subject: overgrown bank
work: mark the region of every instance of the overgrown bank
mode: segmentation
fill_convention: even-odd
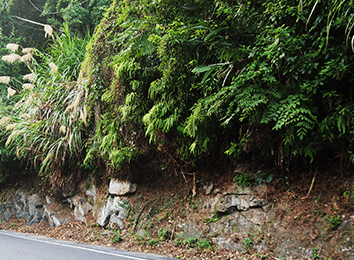
[[[27,169],[40,170],[43,175],[55,179],[61,176],[77,175],[84,170],[95,171],[124,176],[122,169],[132,175],[139,171],[135,165],[161,153],[171,165],[181,171],[193,171],[198,167],[250,157],[257,158],[260,163],[269,163],[284,170],[300,167],[313,168],[325,158],[331,163],[333,158],[339,158],[342,168],[351,164],[353,129],[352,87],[352,28],[351,1],[311,1],[306,3],[293,1],[235,3],[231,1],[149,1],[114,1],[90,40],[71,33],[66,25],[62,34],[56,35],[48,53],[30,53],[38,56],[17,59],[26,48],[16,48],[8,57],[16,57],[9,66],[22,66],[18,61],[24,62],[32,76],[30,84],[21,84],[9,76],[2,77],[2,85],[7,86],[9,100],[3,103],[2,134],[5,145],[3,150],[25,161]],[[5,168],[1,175],[4,180],[8,175]]]
[[[314,195],[319,180],[324,177],[335,191],[326,201],[331,203],[331,210],[324,204],[320,208],[302,207],[317,214],[315,219],[334,224],[341,219],[349,220],[353,207],[351,199],[353,190],[351,181],[345,187],[334,179],[346,179],[352,172],[353,104],[352,99],[353,43],[353,29],[352,1],[265,1],[250,1],[246,3],[231,1],[179,1],[169,0],[145,1],[113,1],[91,39],[72,34],[66,25],[62,34],[55,35],[48,53],[43,53],[9,45],[7,58],[15,58],[9,66],[3,59],[1,65],[9,67],[0,84],[4,87],[1,111],[1,147],[0,182],[6,183],[10,178],[21,179],[21,174],[37,175],[40,171],[40,187],[47,193],[60,194],[77,191],[82,177],[93,174],[99,186],[105,187],[111,178],[117,177],[140,183],[175,177],[190,185],[188,192],[193,196],[204,181],[211,179],[221,181],[225,173],[232,173],[240,164],[244,166],[252,159],[252,169],[235,176],[238,184],[247,185],[251,182],[273,181],[282,192],[293,199],[282,205],[288,210],[279,213],[283,221],[291,209],[307,198],[307,193],[317,197],[318,206],[324,197],[321,193]],[[314,232],[315,247],[321,252],[321,241],[338,237]],[[13,71],[27,71],[31,78],[14,75],[8,76]],[[304,225],[308,219],[299,215],[294,218]],[[292,191],[297,184],[302,192]],[[334,165],[335,170],[324,171]],[[287,207],[291,202],[298,203]]]

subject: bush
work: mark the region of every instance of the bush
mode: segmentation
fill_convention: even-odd
[[[230,155],[238,156],[251,152],[258,155],[260,159],[272,160],[283,166],[298,156],[312,162],[321,151],[329,147],[337,151],[347,150],[350,157],[354,133],[351,98],[347,95],[351,85],[354,54],[346,43],[346,28],[352,17],[345,12],[352,2],[324,1],[319,4],[315,1],[302,2],[289,0],[240,3],[236,4],[232,1],[195,1],[192,5],[187,1],[146,1],[142,3],[127,1],[114,1],[97,30],[88,50],[84,73],[89,78],[88,95],[91,109],[96,111],[95,122],[97,129],[88,146],[87,163],[98,157],[109,161],[117,168],[124,163],[132,161],[144,150],[140,139],[143,133],[149,137],[150,142],[173,147],[178,151],[179,157],[188,160],[197,160],[217,148]],[[337,147],[335,143],[342,143],[342,148]],[[106,75],[112,75],[109,81]],[[99,113],[95,108],[100,107]]]

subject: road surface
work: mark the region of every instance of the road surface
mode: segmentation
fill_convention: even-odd
[[[45,237],[0,230],[0,260],[81,260],[158,260],[172,260],[174,259],[158,255],[150,254],[134,253],[121,250],[117,250],[108,247],[96,246],[75,243],[73,242],[61,241],[45,238]]]

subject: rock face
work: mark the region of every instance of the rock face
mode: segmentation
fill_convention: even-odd
[[[133,193],[136,191],[137,185],[126,181],[121,181],[112,178],[110,182],[109,189],[109,193],[113,195],[124,195],[129,193]]]
[[[97,222],[100,226],[105,227],[108,223],[110,227],[110,228],[114,228],[118,227],[120,229],[124,229],[124,225],[123,221],[125,220],[127,215],[126,211],[123,207],[124,204],[125,206],[125,202],[123,201],[118,197],[112,198],[114,197],[109,197],[106,204],[102,207],[98,217]]]
[[[12,218],[15,217],[19,219],[27,219],[27,225],[31,226],[44,220],[45,219],[45,215],[42,201],[38,195],[34,194],[35,195],[30,195],[26,193],[20,191],[15,194],[11,200],[0,204],[0,221],[8,221]]]
[[[89,197],[85,196],[81,196],[75,195],[74,197],[70,198],[67,200],[70,206],[74,211],[73,212],[75,219],[82,221],[86,223],[86,217],[90,211],[91,210],[93,209],[93,200]]]
[[[215,189],[212,196],[213,184],[203,187],[209,198],[198,206],[198,216],[190,212],[174,226],[176,236],[186,240],[190,238],[200,239],[211,238],[214,244],[220,248],[224,248],[229,250],[246,251],[248,246],[261,255],[264,252],[271,252],[277,259],[313,259],[314,249],[320,249],[323,256],[330,257],[333,252],[340,255],[340,259],[354,259],[354,217],[342,220],[338,225],[335,232],[329,228],[327,219],[316,224],[313,229],[289,222],[285,215],[279,215],[278,211],[273,210],[274,203],[270,204],[266,199],[267,188],[265,184],[250,188],[234,184],[223,193],[216,194]],[[43,198],[39,195],[19,191],[13,195],[11,199],[0,204],[0,221],[9,221],[13,218],[27,219],[27,225],[33,225],[42,221],[48,221],[49,225],[56,227],[74,219],[88,223],[95,216],[96,223],[105,228],[125,230],[124,223],[128,216],[128,212],[143,212],[141,208],[130,209],[130,202],[121,195],[111,195],[115,194],[125,194],[135,192],[137,186],[127,182],[120,182],[111,180],[109,194],[105,192],[99,192],[94,185],[83,185],[79,193],[60,202],[49,196]],[[149,236],[143,228],[136,227],[137,234],[141,236]],[[304,245],[300,240],[304,237],[309,237],[312,243]],[[281,209],[288,207],[288,205],[276,205]],[[141,215],[140,222],[147,220]],[[148,213],[153,209],[145,208]]]
[[[14,204],[13,206],[12,202],[5,202],[0,204],[0,221],[8,221],[15,215]]]
[[[267,214],[264,208],[268,203],[266,200],[261,198],[265,193],[267,188],[266,184],[252,189],[234,184],[223,194],[213,198],[206,202],[204,206],[211,212],[209,227],[207,231],[207,235],[214,236],[213,241],[215,243],[220,247],[232,250],[244,251],[245,249],[242,243],[242,238],[247,238],[250,234],[254,234],[261,232],[263,224],[264,224],[267,218]],[[237,236],[238,240],[233,240],[231,237]],[[253,247],[257,250],[261,250],[261,247]]]

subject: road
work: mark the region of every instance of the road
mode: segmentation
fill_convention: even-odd
[[[153,254],[134,253],[121,250],[116,250],[112,248],[99,246],[88,245],[65,241],[60,241],[47,238],[40,236],[36,236],[27,234],[17,233],[9,231],[0,230],[0,260],[81,260],[158,260],[174,260],[171,258]]]

